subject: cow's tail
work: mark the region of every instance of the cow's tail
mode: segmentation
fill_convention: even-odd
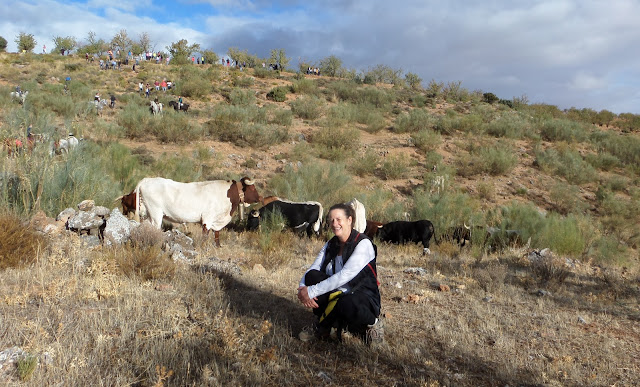
[[[135,201],[135,205],[134,220],[138,222],[139,224],[140,220],[140,203],[141,199],[140,190],[141,181],[136,187],[134,190],[136,199]]]
[[[313,229],[317,236],[318,235],[319,235],[321,227],[323,214],[323,209],[322,204],[318,203],[319,210],[318,217],[316,221],[313,225]]]

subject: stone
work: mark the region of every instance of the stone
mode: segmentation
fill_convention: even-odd
[[[95,229],[101,227],[104,223],[104,219],[100,217],[95,216],[93,212],[79,211],[77,214],[69,218],[67,222],[67,228],[70,229],[79,231],[82,230],[88,230]]]
[[[264,265],[259,264],[255,264],[252,269],[253,272],[257,274],[266,274],[266,269],[262,266]]]
[[[77,206],[80,211],[88,211],[92,210],[95,206],[95,201],[93,200],[87,199],[89,200],[85,200],[78,204]]]
[[[110,213],[106,222],[106,226],[103,233],[104,237],[104,242],[106,246],[116,245],[120,245],[128,241],[131,234],[132,227],[129,220],[122,214],[118,208],[114,208]]]
[[[400,282],[396,282],[394,285],[396,288],[401,289],[403,287],[401,283]]]
[[[188,260],[193,259],[197,255],[194,244],[193,239],[187,236],[179,230],[174,229],[164,232],[165,238],[163,249],[168,252],[173,260]]]
[[[68,219],[76,214],[76,210],[72,208],[66,208],[66,209],[59,213],[56,218],[57,221],[61,221],[65,223],[66,223]]]
[[[581,316],[578,316],[578,323],[582,324],[586,324],[587,323],[585,319]]]
[[[404,273],[411,274],[416,274],[421,276],[427,274],[426,270],[424,268],[416,267],[413,267],[403,270]]]
[[[450,291],[450,287],[448,285],[444,284],[440,284],[438,287],[438,290],[444,292],[448,292]]]
[[[83,247],[88,248],[93,248],[101,245],[101,241],[98,235],[85,235],[81,236],[81,238],[82,243]]]
[[[483,301],[488,303],[492,301],[493,298],[490,296],[486,296],[488,297],[484,297],[483,300]]]
[[[407,296],[407,302],[412,303],[418,303],[420,300],[420,296],[416,294],[411,294]]]
[[[550,292],[547,291],[542,289],[539,289],[535,294],[539,297],[549,296],[551,295]]]
[[[111,213],[111,210],[103,206],[96,206],[93,210],[94,214],[97,216],[105,217]]]

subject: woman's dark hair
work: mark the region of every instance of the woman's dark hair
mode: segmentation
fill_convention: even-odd
[[[349,205],[345,203],[339,203],[332,206],[327,213],[327,216],[332,210],[336,209],[340,209],[344,211],[346,215],[346,217],[351,217],[354,224],[356,220],[356,216],[354,208]]]

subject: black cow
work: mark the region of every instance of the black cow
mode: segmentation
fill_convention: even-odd
[[[390,222],[382,226],[378,232],[379,238],[383,241],[391,242],[397,244],[403,244],[407,242],[422,243],[423,245],[423,254],[430,254],[429,245],[430,240],[434,234],[434,225],[428,220],[421,220],[417,221],[398,221]]]
[[[260,219],[275,213],[280,213],[286,222],[286,226],[298,232],[305,230],[309,237],[314,233],[318,236],[320,229],[323,209],[321,204],[317,202],[293,202],[281,200],[276,200],[262,207],[259,211],[255,210],[250,213],[247,220],[247,227],[250,231],[258,229],[260,223]]]

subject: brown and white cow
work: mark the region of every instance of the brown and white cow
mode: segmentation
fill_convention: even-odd
[[[368,236],[372,241],[377,234],[379,229],[383,227],[383,223],[374,221],[367,220],[366,223],[366,228],[364,232],[364,234]]]
[[[153,226],[160,229],[163,217],[172,222],[183,223],[200,223],[205,234],[214,229],[216,246],[219,246],[219,231],[229,223],[240,205],[261,202],[262,200],[253,182],[245,176],[239,182],[220,180],[186,183],[181,183],[168,179],[157,177],[155,178],[145,178],[139,182],[134,191],[135,197],[135,215],[138,220],[142,209],[146,210]]]

